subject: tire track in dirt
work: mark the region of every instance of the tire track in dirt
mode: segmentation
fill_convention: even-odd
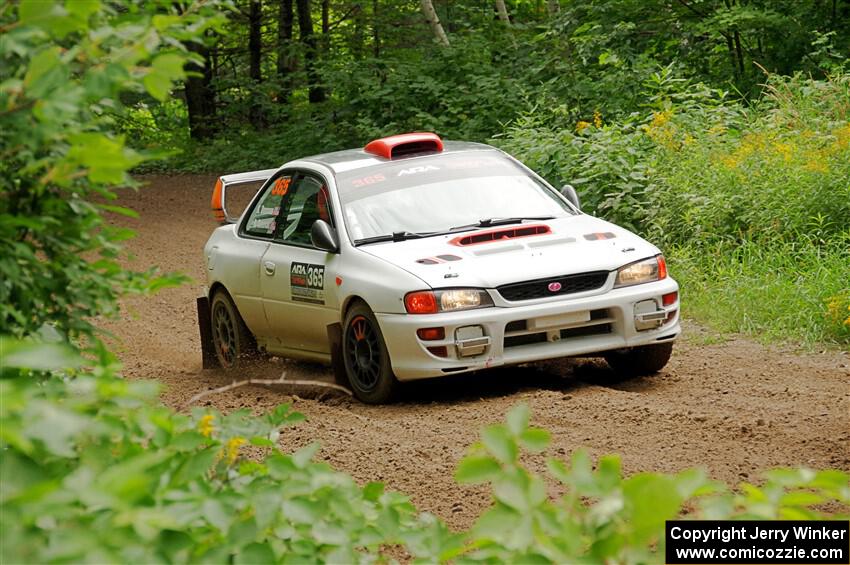
[[[451,478],[457,463],[484,425],[500,421],[509,408],[522,400],[531,406],[533,424],[547,428],[554,437],[547,453],[526,458],[531,467],[542,472],[547,456],[568,457],[575,448],[584,447],[594,456],[614,452],[622,454],[624,472],[675,471],[702,465],[714,478],[733,483],[756,479],[760,470],[778,466],[806,466],[850,470],[850,355],[845,353],[799,354],[787,348],[765,347],[740,337],[723,342],[692,323],[686,323],[686,337],[679,341],[667,369],[655,377],[619,382],[603,362],[590,359],[556,361],[428,381],[406,387],[402,403],[374,408],[328,392],[247,386],[202,399],[223,412],[245,407],[260,413],[286,401],[307,416],[307,421],[280,434],[284,449],[291,450],[316,440],[323,444],[318,456],[362,482],[377,480],[410,495],[419,508],[441,515],[452,527],[467,527],[489,502],[485,489],[457,486]],[[150,297],[125,299],[122,318],[102,324],[116,335],[119,355],[130,378],[154,378],[164,383],[163,402],[178,409],[195,393],[228,384],[233,379],[219,371],[202,371],[194,302],[204,283],[202,247],[215,225],[208,208],[214,176],[146,176],[147,187],[123,194],[121,203],[140,212],[141,218],[113,220],[139,232],[126,246],[135,258],[126,265],[141,270],[153,265],[190,275],[195,282]],[[329,369],[313,364],[273,359],[250,370],[244,377],[277,378],[285,370],[289,378],[332,379]]]

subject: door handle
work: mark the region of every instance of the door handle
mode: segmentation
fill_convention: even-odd
[[[269,275],[274,275],[276,266],[273,262],[269,261],[265,261],[264,264],[264,269],[266,274]]]

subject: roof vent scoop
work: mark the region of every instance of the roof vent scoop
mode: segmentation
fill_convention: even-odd
[[[393,159],[413,154],[429,152],[441,152],[443,149],[443,143],[440,137],[433,133],[422,132],[420,133],[407,133],[374,140],[367,144],[364,149],[367,153],[388,159]]]

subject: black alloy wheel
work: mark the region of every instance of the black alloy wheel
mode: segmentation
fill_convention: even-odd
[[[377,404],[389,402],[395,394],[398,387],[398,382],[392,371],[388,352],[377,321],[369,308],[364,303],[360,302],[351,307],[347,314],[344,324],[342,349],[346,373],[353,392],[358,399],[366,403]]]
[[[347,350],[349,357],[349,362],[352,369],[352,377],[357,381],[358,389],[368,392],[374,390],[378,383],[380,375],[381,353],[377,333],[365,316],[359,315],[350,322],[350,329],[347,333]]]

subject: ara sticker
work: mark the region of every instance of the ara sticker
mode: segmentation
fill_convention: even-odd
[[[320,265],[295,262],[291,263],[290,276],[291,298],[293,301],[306,302],[316,304],[325,304],[324,293],[324,266]]]
[[[271,195],[276,196],[284,196],[287,194],[291,181],[291,177],[281,177],[276,180],[272,189]]]
[[[431,171],[437,171],[441,169],[433,165],[427,165],[425,166],[417,166],[404,169],[400,170],[397,175],[398,176],[412,175],[416,174],[425,173]]]

